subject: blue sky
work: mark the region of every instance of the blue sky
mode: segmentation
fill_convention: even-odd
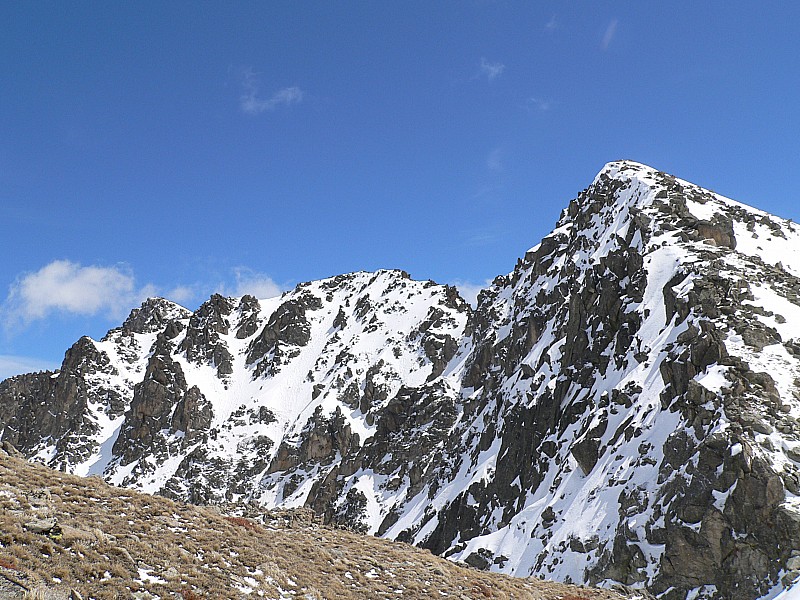
[[[84,333],[98,339],[148,295],[163,295],[194,309],[211,293],[272,295],[299,282],[357,270],[401,267],[417,278],[462,284],[466,292],[513,268],[516,258],[550,231],[561,210],[607,161],[626,158],[643,162],[781,216],[800,221],[800,110],[799,8],[793,3],[713,2],[202,2],[40,2],[0,3],[0,82],[0,207],[4,258],[0,267],[0,376],[59,364],[66,349]]]

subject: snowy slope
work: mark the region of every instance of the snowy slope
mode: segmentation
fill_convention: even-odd
[[[80,474],[101,474],[112,483],[198,502],[255,503],[270,507],[309,506],[332,522],[419,545],[480,568],[567,581],[645,587],[661,598],[774,598],[800,574],[800,231],[797,226],[645,166],[623,160],[608,164],[565,210],[553,231],[481,294],[474,311],[450,287],[412,280],[403,272],[356,273],[308,283],[275,299],[213,297],[193,313],[163,300],[151,299],[98,343],[85,337],[70,350],[59,373],[13,378],[0,385],[1,436],[32,457]]]

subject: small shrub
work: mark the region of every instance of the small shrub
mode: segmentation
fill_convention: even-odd
[[[16,563],[12,559],[4,557],[0,557],[0,567],[12,570],[17,570]]]
[[[112,562],[109,570],[110,574],[114,577],[121,578],[126,578],[130,577],[130,573],[127,568],[116,562]]]
[[[183,600],[202,600],[201,596],[195,592],[189,589],[184,589],[180,591]]]
[[[51,572],[51,576],[62,580],[63,581],[69,581],[72,577],[72,571],[64,565],[58,565],[53,567]]]
[[[18,562],[22,564],[33,563],[34,559],[30,552],[23,546],[19,545],[14,545],[9,548],[10,551],[18,561]]]
[[[54,554],[54,550],[52,545],[48,543],[43,543],[40,547],[40,552],[44,555],[49,557],[53,555]]]
[[[490,598],[494,596],[492,590],[486,585],[482,582],[477,581],[473,585],[472,592],[476,594],[480,594],[485,597]]]

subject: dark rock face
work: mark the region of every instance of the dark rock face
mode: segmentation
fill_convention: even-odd
[[[266,373],[273,375],[279,371],[281,366],[296,356],[296,351],[293,347],[304,346],[310,341],[310,325],[306,317],[306,310],[318,310],[323,307],[318,297],[309,294],[301,294],[296,298],[291,299],[281,304],[273,314],[256,339],[251,343],[247,357],[247,365],[255,365],[256,376]]]
[[[554,231],[479,295],[477,309],[471,309],[452,287],[414,281],[404,272],[356,273],[304,284],[276,299],[213,297],[192,314],[163,300],[149,300],[99,343],[83,337],[67,354],[61,371],[16,377],[0,384],[1,441],[65,469],[101,472],[111,481],[199,503],[236,502],[312,509],[327,522],[416,544],[482,569],[650,591],[664,599],[754,600],[800,576],[800,401],[800,287],[800,230],[793,224],[752,210],[643,165],[613,162],[565,209]]]
[[[301,465],[323,462],[330,465],[338,452],[343,456],[349,455],[351,448],[358,448],[359,442],[358,436],[353,434],[349,425],[344,418],[340,409],[328,417],[324,414],[319,406],[299,434],[299,444],[293,444],[286,440],[282,443],[269,468],[269,472],[286,471]]]
[[[170,425],[172,431],[183,431],[186,435],[188,440],[192,441],[196,436],[204,436],[211,427],[213,416],[213,406],[203,395],[197,386],[191,386],[175,405]]]
[[[119,415],[124,409],[124,398],[118,389],[102,384],[103,376],[115,375],[116,371],[105,353],[97,349],[90,338],[83,337],[66,352],[62,368],[56,373],[46,372],[21,376],[4,381],[0,386],[0,410],[2,414],[2,439],[9,442],[25,455],[34,455],[44,450],[49,443],[54,445],[56,459],[51,462],[52,466],[65,470],[71,465],[85,461],[95,451],[97,444],[91,438],[98,430],[91,413],[90,404],[109,415]]]
[[[0,382],[0,422],[2,426],[2,439],[26,454],[36,447],[46,433],[47,421],[40,413],[46,413],[46,400],[51,396],[54,385],[54,373],[48,371],[39,373],[19,375]],[[53,427],[52,419],[49,426]]]
[[[258,326],[258,316],[261,309],[260,305],[257,299],[250,295],[246,295],[241,298],[238,308],[241,316],[239,325],[236,331],[236,339],[246,339],[256,333]]]
[[[149,298],[140,307],[133,310],[122,326],[123,331],[131,333],[156,333],[162,330],[176,319],[188,316],[190,312],[162,298]]]
[[[187,360],[197,363],[210,363],[215,366],[219,377],[232,374],[232,357],[225,343],[221,340],[220,335],[228,335],[230,325],[227,317],[231,314],[233,307],[230,300],[223,297],[218,294],[214,294],[209,301],[205,302],[190,318],[187,332],[178,348],[185,353]]]
[[[171,342],[164,336],[158,336],[142,382],[136,385],[130,407],[125,416],[125,420],[113,448],[114,455],[120,457],[121,465],[126,465],[142,457],[160,437],[160,432],[175,423],[186,424],[179,403],[186,407],[187,385],[182,368],[171,357],[173,349]]]

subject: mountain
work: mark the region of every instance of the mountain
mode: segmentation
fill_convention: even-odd
[[[2,439],[30,458],[78,475],[97,474],[114,484],[201,504],[236,503],[275,508],[310,507],[327,522],[413,544],[476,567],[519,576],[533,575],[568,582],[646,588],[661,598],[770,599],[800,575],[800,230],[796,225],[640,164],[623,161],[608,164],[563,212],[554,230],[481,294],[473,310],[452,287],[413,280],[404,272],[355,273],[303,284],[275,299],[212,297],[193,313],[164,299],[150,299],[98,342],[84,337],[68,350],[60,371],[17,376],[0,384]]]

